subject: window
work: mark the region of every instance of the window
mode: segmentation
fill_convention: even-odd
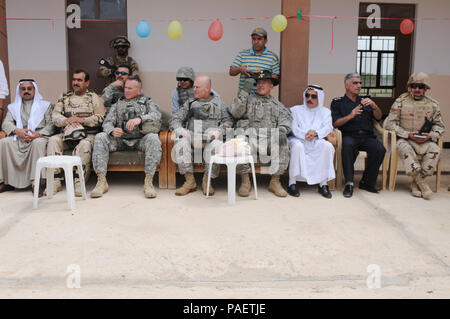
[[[395,80],[396,58],[397,54],[396,49],[396,36],[358,36],[357,67],[357,71],[361,76],[362,86],[361,95],[370,95],[373,97],[392,97],[395,84]]]

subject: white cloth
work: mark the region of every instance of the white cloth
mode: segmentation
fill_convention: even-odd
[[[302,181],[312,185],[331,180],[335,178],[335,174],[333,161],[334,157],[334,146],[324,139],[333,130],[331,114],[330,110],[323,106],[324,95],[322,90],[315,89],[318,95],[318,105],[314,108],[309,108],[305,104],[293,106],[290,110],[293,118],[292,127],[293,136],[289,137],[291,147],[290,152],[290,164],[289,168],[290,184],[294,181]],[[316,131],[318,135],[311,141],[305,140],[305,135],[310,130]],[[305,95],[306,91],[302,94],[306,102]]]
[[[41,123],[47,110],[50,105],[50,102],[44,101],[42,96],[40,94],[37,86],[35,82],[32,82],[35,89],[35,93],[31,110],[30,116],[26,127],[32,131],[35,131],[36,127]],[[16,96],[14,102],[9,105],[8,108],[16,122],[16,127],[22,129],[23,125],[21,116],[22,98],[20,94],[20,82],[19,82],[16,89]]]
[[[2,99],[6,98],[9,94],[8,84],[7,81],[3,64],[1,60],[0,61],[0,99]]]

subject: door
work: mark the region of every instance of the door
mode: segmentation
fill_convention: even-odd
[[[71,87],[71,75],[75,69],[85,69],[90,75],[90,89],[100,95],[106,84],[106,80],[97,76],[98,62],[100,59],[115,55],[115,50],[109,47],[110,40],[119,35],[127,35],[127,23],[126,0],[67,0],[67,5],[72,4],[76,4],[80,6],[81,10],[81,28],[68,29],[68,50],[69,70],[70,74],[69,79],[69,87]],[[94,21],[102,19],[115,20],[113,21]],[[82,21],[87,18],[90,21]]]

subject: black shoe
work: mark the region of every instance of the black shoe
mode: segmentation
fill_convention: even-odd
[[[0,193],[4,193],[3,192],[15,190],[16,189],[12,186],[4,183],[1,183],[0,186]]]
[[[369,186],[365,183],[362,181],[360,181],[359,186],[359,188],[367,191],[373,193],[379,193],[380,190],[375,187]]]
[[[353,193],[353,190],[354,186],[350,184],[346,184],[343,192],[344,197],[352,197]]]
[[[289,188],[288,186],[287,191],[291,196],[298,197],[300,196],[300,193],[296,184],[291,184],[293,185],[289,185]]]
[[[324,197],[329,199],[332,198],[332,195],[329,189],[328,185],[326,185],[320,186],[319,184],[318,188],[318,192]]]

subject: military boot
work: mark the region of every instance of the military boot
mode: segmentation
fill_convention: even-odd
[[[278,175],[272,175],[269,186],[269,191],[274,193],[276,196],[281,197],[286,197],[287,195],[287,193],[283,188],[280,182],[280,175],[276,174]]]
[[[411,186],[412,195],[415,197],[422,197],[422,194],[415,180],[413,180]]]
[[[242,197],[248,197],[250,194],[251,189],[251,185],[249,175],[248,173],[241,175],[241,183],[240,187],[238,191],[238,195]]]
[[[417,175],[415,179],[416,182],[422,194],[422,197],[425,199],[430,199],[433,192],[425,181],[423,176],[419,175]]]
[[[157,195],[153,185],[153,175],[149,174],[146,174],[145,178],[144,187],[144,193],[146,198],[155,198]]]
[[[207,191],[207,187],[208,175],[209,174],[205,173],[204,172],[202,182],[202,186],[203,194],[206,195]],[[214,189],[212,185],[212,180],[211,178],[209,192],[209,196],[215,195],[214,194]]]
[[[106,175],[102,173],[99,173],[97,176],[97,183],[95,187],[92,191],[90,195],[91,198],[97,198],[101,197],[104,193],[108,192],[108,184],[106,179]]]
[[[180,196],[182,196],[188,194],[188,193],[196,190],[197,188],[197,186],[193,173],[187,173],[184,175],[186,180],[184,184],[178,189],[176,191],[175,195]]]
[[[82,197],[82,187],[81,182],[79,178],[75,178],[74,181],[74,188],[75,196],[78,197]]]

